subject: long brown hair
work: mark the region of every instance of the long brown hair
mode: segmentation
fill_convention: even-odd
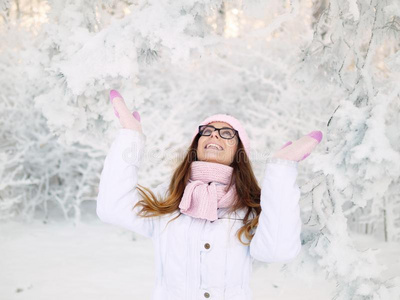
[[[233,212],[241,208],[247,209],[243,222],[244,225],[237,231],[237,236],[240,242],[245,245],[249,245],[251,240],[254,235],[253,230],[258,224],[258,219],[261,212],[260,199],[261,190],[252,169],[250,161],[239,138],[238,147],[233,161],[230,166],[233,167],[232,179],[226,190],[235,182],[236,186],[237,196],[235,204],[230,207],[229,212]],[[159,216],[180,211],[179,206],[182,197],[187,183],[190,177],[190,166],[192,161],[197,161],[197,151],[198,141],[201,135],[199,133],[193,140],[183,159],[177,167],[174,172],[169,185],[167,195],[165,199],[158,195],[155,195],[150,189],[138,184],[136,188],[143,199],[136,203],[134,207],[141,206],[141,210],[138,212],[138,216],[145,217],[150,217]],[[244,243],[241,238],[242,233],[250,242]],[[175,220],[183,213],[179,212],[179,215],[168,222]],[[249,219],[252,212],[255,217]]]

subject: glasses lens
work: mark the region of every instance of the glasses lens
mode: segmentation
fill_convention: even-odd
[[[208,126],[202,126],[200,129],[200,131],[201,135],[205,135],[208,136],[212,134],[213,130],[213,128]]]
[[[235,133],[234,130],[230,129],[223,129],[221,130],[220,131],[221,137],[226,139],[230,139],[234,137]]]

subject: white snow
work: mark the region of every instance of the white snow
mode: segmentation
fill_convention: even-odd
[[[0,225],[0,299],[70,300],[133,299],[151,299],[154,277],[153,249],[151,240],[114,226],[105,224],[96,219],[87,219],[84,223],[80,223],[77,227],[61,222],[44,224],[38,221],[28,224],[9,222]],[[318,299],[323,300],[331,300],[335,286],[333,280],[326,280],[321,273],[308,271],[301,272],[308,277],[294,278],[288,273],[287,278],[281,270],[285,264],[267,264],[258,262],[254,266],[251,282],[254,300],[268,299],[281,300],[291,299],[302,300]],[[400,275],[400,243],[383,243],[372,237],[353,234],[358,250],[364,250],[369,247],[382,249],[377,258],[380,263],[385,265],[389,268],[383,273],[384,279]]]

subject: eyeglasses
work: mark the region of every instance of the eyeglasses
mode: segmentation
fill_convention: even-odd
[[[202,136],[209,136],[216,130],[217,130],[220,137],[226,139],[230,139],[234,138],[237,133],[238,135],[238,131],[234,129],[228,127],[218,128],[213,127],[215,126],[209,125],[200,125],[199,128],[199,134]]]

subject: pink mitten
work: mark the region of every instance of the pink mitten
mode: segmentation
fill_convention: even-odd
[[[119,92],[115,90],[111,90],[110,93],[110,99],[111,103],[113,106],[115,115],[120,119],[120,122],[123,128],[131,129],[136,130],[140,132],[142,132],[142,128],[140,122],[140,117],[139,112],[135,111],[131,114],[125,103],[125,102]]]
[[[283,146],[279,149],[282,149],[286,147],[291,144],[292,144],[292,141],[287,142],[284,146]]]
[[[272,157],[290,160],[296,161],[298,162],[303,160],[308,157],[315,147],[319,144],[322,139],[323,135],[321,131],[313,131],[308,134],[297,140],[293,144],[291,141],[285,144],[285,145],[272,155]]]

